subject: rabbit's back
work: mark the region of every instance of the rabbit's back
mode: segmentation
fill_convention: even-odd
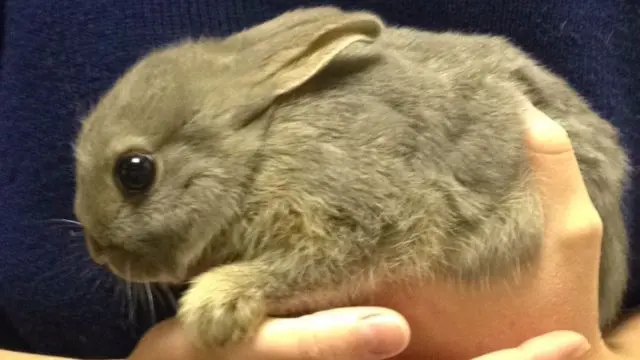
[[[347,269],[410,271],[415,274],[440,275],[473,280],[483,279],[493,275],[506,276],[537,255],[542,228],[525,154],[523,113],[528,100],[564,125],[573,141],[589,192],[605,223],[604,287],[610,295],[604,317],[613,318],[626,281],[626,268],[611,263],[624,260],[626,241],[619,205],[626,168],[626,156],[618,144],[615,129],[598,117],[566,83],[544,70],[501,38],[426,33],[407,29],[390,29],[373,45],[353,46],[318,76],[273,108],[273,121],[266,138],[261,163],[248,204],[247,258],[271,251],[289,254],[298,267],[313,266],[315,260],[303,254],[321,254]]]
[[[416,246],[412,242],[421,242],[434,253],[440,253],[439,267],[450,261],[441,256],[460,252],[453,239],[465,229],[475,233],[490,213],[503,214],[502,204],[528,201],[522,192],[526,163],[522,146],[522,102],[514,84],[502,78],[461,77],[421,63],[407,53],[388,48],[385,40],[372,47],[355,47],[293,95],[283,100],[273,111],[273,119],[262,154],[263,159],[249,205],[253,229],[269,228],[268,235],[262,234],[260,244],[272,236],[282,238],[273,244],[291,241],[291,247],[307,247],[310,241],[296,241],[290,231],[279,234],[275,212],[282,211],[291,216],[300,216],[315,230],[301,236],[319,236],[315,241],[334,243],[341,256],[361,257],[363,253],[355,248],[368,248],[371,260],[388,255],[380,247]],[[487,244],[469,243],[472,248]]]

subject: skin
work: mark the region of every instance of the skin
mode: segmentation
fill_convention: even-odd
[[[418,359],[424,357],[450,360],[465,359],[516,345],[538,335],[560,329],[571,330],[583,334],[591,344],[590,359],[608,358],[611,353],[602,340],[598,325],[598,273],[602,235],[602,222],[588,196],[569,141],[565,132],[536,109],[532,108],[526,115],[528,119],[547,119],[532,122],[527,140],[532,168],[540,195],[545,224],[545,233],[543,249],[540,257],[528,273],[524,273],[518,285],[493,286],[490,291],[468,291],[453,289],[445,284],[426,284],[419,291],[420,303],[427,303],[419,311],[413,310],[401,298],[382,300],[381,305],[399,310],[408,320],[415,339],[425,339],[419,343],[412,343],[399,359]],[[437,293],[437,297],[427,295]]]
[[[562,128],[534,108],[525,115],[531,125],[527,141],[532,167],[536,177],[545,216],[545,238],[543,254],[537,265],[523,277],[518,286],[503,289],[493,288],[489,291],[454,295],[447,286],[440,284],[425,285],[408,297],[379,297],[380,303],[398,311],[378,307],[335,309],[295,319],[271,319],[264,324],[253,342],[224,352],[204,352],[194,346],[177,321],[169,320],[156,326],[139,343],[129,360],[162,360],[239,359],[254,358],[264,360],[309,359],[384,359],[409,360],[430,358],[447,359],[468,359],[474,357],[440,356],[433,351],[446,353],[447,336],[464,352],[472,353],[471,348],[502,349],[473,359],[478,360],[524,359],[549,360],[577,359],[620,360],[640,358],[640,316],[631,317],[604,340],[598,328],[597,285],[602,223],[586,192],[570,142]],[[430,306],[420,306],[418,311],[412,311],[417,303],[433,303],[433,290],[440,290],[438,305],[452,302],[463,309],[484,308],[481,312],[470,310],[447,313],[443,306],[437,322],[427,310]],[[367,338],[361,319],[373,313],[385,316],[374,336]],[[54,360],[59,358],[0,351],[0,357],[9,360]],[[456,315],[465,326],[464,332],[456,328]],[[438,325],[439,334],[432,333],[431,322]],[[421,339],[420,344],[409,342],[410,338]],[[382,347],[373,355],[376,344]],[[551,331],[556,329],[567,329],[573,331]],[[454,336],[446,335],[457,330]]]

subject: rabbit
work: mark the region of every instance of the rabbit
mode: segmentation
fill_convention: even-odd
[[[437,279],[472,285],[514,279],[539,256],[544,222],[526,153],[524,111],[532,105],[560,123],[570,135],[589,194],[604,223],[599,298],[600,324],[604,330],[617,320],[626,286],[628,247],[621,202],[629,172],[629,161],[615,128],[599,116],[571,86],[502,36],[453,32],[432,32],[390,25],[373,12],[327,6],[290,10],[270,20],[226,37],[186,39],[156,49],[139,59],[100,99],[85,118],[75,140],[75,215],[82,225],[91,259],[131,282],[189,284],[179,302],[176,316],[200,345],[226,347],[250,339],[267,316],[302,313],[337,304],[356,303],[382,283]]]

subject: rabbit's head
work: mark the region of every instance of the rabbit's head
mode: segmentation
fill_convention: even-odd
[[[243,199],[249,191],[260,161],[260,148],[269,125],[269,108],[279,96],[293,91],[318,73],[343,49],[356,42],[372,42],[379,36],[383,26],[379,17],[363,12],[344,12],[335,8],[327,7],[293,11],[227,38],[186,41],[152,52],[128,70],[104,96],[85,120],[76,142],[76,185],[75,212],[84,229],[86,242],[93,260],[109,267],[114,273],[131,281],[150,282],[182,282],[188,278],[205,254],[215,254],[206,267],[241,256],[228,231],[243,215]]]

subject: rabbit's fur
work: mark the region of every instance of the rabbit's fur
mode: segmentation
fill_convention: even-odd
[[[501,37],[452,33],[435,33],[387,26],[373,13],[322,7],[293,11],[227,38],[189,40],[153,52],[133,66],[98,103],[83,125],[76,144],[77,174],[76,215],[83,225],[92,256],[102,258],[114,272],[133,281],[181,282],[192,278],[192,285],[180,302],[178,316],[203,344],[225,346],[250,337],[265,316],[312,309],[359,298],[382,280],[441,279],[472,284],[513,277],[539,254],[543,222],[524,147],[524,112],[531,103],[564,126],[572,140],[587,188],[605,226],[601,270],[600,313],[603,329],[615,321],[627,281],[627,241],[620,205],[628,170],[628,160],[613,126],[599,117],[569,85]],[[114,184],[112,170],[119,155],[134,150],[153,154],[159,169],[152,191],[134,202],[126,200]]]

